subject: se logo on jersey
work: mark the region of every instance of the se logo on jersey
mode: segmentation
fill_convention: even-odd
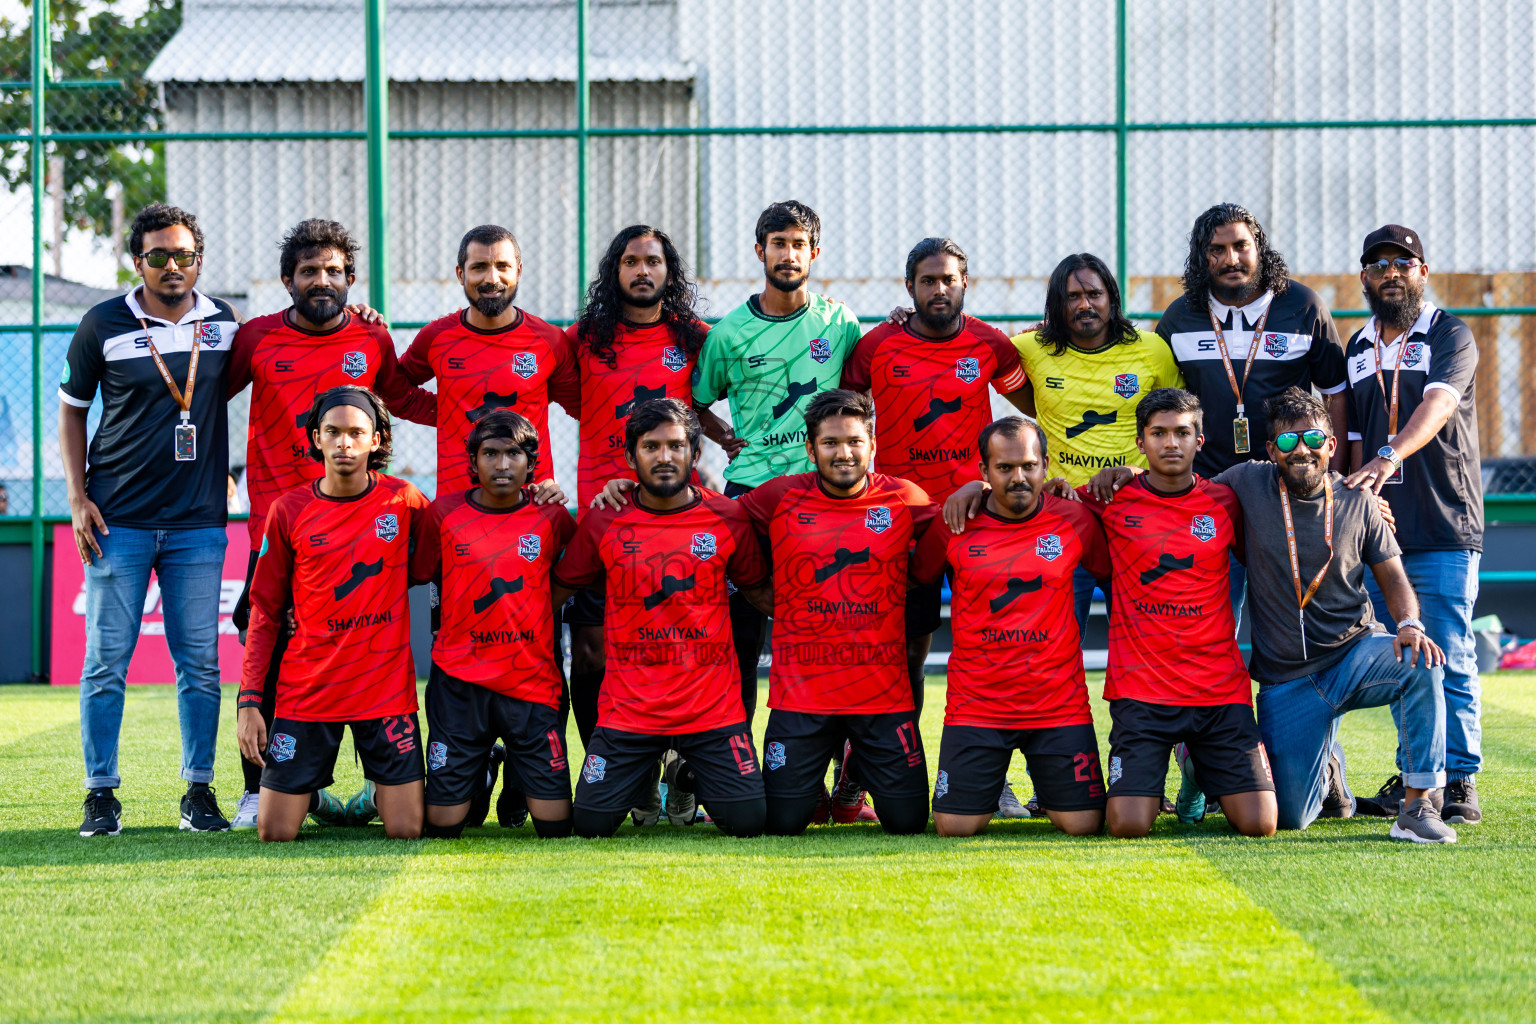
[[[1113,388],[1116,394],[1124,399],[1128,399],[1135,395],[1139,389],[1138,375],[1134,373],[1116,374]]]
[[[817,338],[810,341],[809,346],[811,357],[819,363],[826,363],[831,357],[831,346],[829,340],[822,338]]]
[[[1036,553],[1038,557],[1048,561],[1053,561],[1062,554],[1063,548],[1059,535],[1053,534],[1048,534],[1037,539]]]
[[[1272,357],[1277,358],[1285,354],[1288,347],[1288,337],[1282,334],[1268,333],[1264,336],[1263,343],[1265,352]]]
[[[1213,517],[1208,515],[1199,515],[1192,518],[1190,530],[1192,535],[1204,543],[1216,537],[1217,528]]]
[[[275,733],[272,738],[269,748],[269,754],[274,761],[283,762],[289,761],[294,757],[296,744],[295,738],[289,734]]]
[[[530,378],[539,371],[535,354],[530,352],[520,352],[513,355],[512,368],[514,372],[525,379]]]
[[[682,369],[686,364],[686,357],[682,350],[674,346],[666,346],[663,351],[661,362],[668,369],[674,371]]]
[[[375,519],[375,532],[380,539],[386,542],[392,541],[398,534],[398,520],[395,514],[384,514]]]
[[[526,560],[533,562],[539,557],[541,550],[541,538],[536,534],[526,534],[519,537],[518,554]]]
[[[890,509],[884,506],[871,507],[867,512],[864,525],[874,533],[881,534],[892,525]]]
[[[971,357],[957,359],[956,368],[956,377],[967,383],[975,381],[980,375],[979,359]]]
[[[362,377],[367,372],[367,363],[366,356],[363,352],[353,351],[344,354],[342,369],[346,374],[354,379]]]
[[[693,535],[690,550],[697,557],[702,560],[707,560],[717,554],[717,541],[715,535],[711,533],[697,533]]]

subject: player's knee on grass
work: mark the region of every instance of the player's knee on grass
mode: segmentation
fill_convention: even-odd
[[[465,827],[465,822],[461,819],[458,823],[451,825],[442,825],[436,824],[429,820],[422,826],[421,838],[433,838],[456,839],[460,837]]]
[[[943,837],[955,838],[972,836],[980,833],[986,828],[994,816],[990,814],[970,815],[935,812],[933,816],[937,834]]]
[[[573,818],[569,816],[561,819],[543,819],[530,815],[530,820],[537,836],[542,839],[563,838],[571,836],[573,832]]]
[[[1105,815],[1103,811],[1094,809],[1070,811],[1055,811],[1047,809],[1046,813],[1054,826],[1059,830],[1069,835],[1082,836],[1098,834],[1103,828]]]
[[[1140,838],[1149,834],[1161,807],[1161,798],[1142,796],[1110,797],[1107,805],[1106,814],[1110,834],[1117,838]]]
[[[1272,836],[1278,828],[1278,807],[1273,791],[1254,791],[1245,793],[1231,794],[1220,797],[1223,812],[1229,824],[1242,835],[1255,838]]]
[[[628,813],[626,810],[612,811],[601,811],[578,806],[574,808],[571,820],[575,834],[584,838],[595,838],[610,837],[614,835]]]
[[[920,796],[896,798],[888,797],[874,799],[875,810],[879,817],[882,829],[888,834],[899,835],[917,834],[926,830],[929,816],[929,806],[926,793]]]
[[[285,842],[295,840],[314,799],[314,793],[292,794],[265,788],[260,790],[260,810],[257,821],[258,838],[264,842]]]
[[[766,801],[766,811],[765,830],[767,834],[778,836],[792,836],[802,834],[807,828],[814,817],[820,794],[813,794],[805,797],[789,798],[775,797]]]
[[[710,803],[706,805],[712,820],[723,834],[740,838],[760,836],[764,833],[767,810],[766,798],[759,797],[748,800]]]

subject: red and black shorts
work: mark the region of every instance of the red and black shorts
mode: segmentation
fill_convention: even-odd
[[[1111,796],[1164,796],[1171,751],[1178,742],[1186,742],[1204,792],[1215,798],[1238,793],[1274,790],[1271,773],[1252,707],[1245,703],[1199,706],[1165,705],[1124,698],[1109,701],[1111,710],[1110,757],[1106,775]]]
[[[933,812],[960,815],[990,814],[996,812],[1014,750],[1024,754],[1034,793],[1043,809],[1061,811],[1104,809],[1107,794],[1100,768],[1096,733],[1091,723],[1036,728],[1004,728],[957,725],[944,725],[933,803]]]
[[[646,804],[657,762],[668,749],[676,750],[688,763],[695,777],[695,794],[705,805],[763,799],[763,781],[749,729],[744,721],[734,725],[706,731],[672,735],[658,735],[628,732],[601,726],[594,729],[575,789],[575,807],[598,812],[626,811]]]
[[[771,799],[793,799],[822,793],[830,759],[841,758],[845,740],[857,762],[856,777],[876,799],[927,798],[927,765],[913,710],[881,713],[837,713],[821,714],[775,709],[770,712],[764,738],[764,764],[766,795]]]
[[[508,763],[526,797],[542,800],[570,800],[571,787],[563,720],[558,708],[514,698],[446,674],[433,664],[424,698],[428,724],[426,804],[451,806],[469,801],[484,783],[488,755],[498,739],[504,744]]]
[[[351,727],[355,750],[366,779],[378,785],[402,785],[421,781],[425,774],[417,713],[349,722],[314,722],[279,718],[273,719],[260,786],[287,794],[304,794],[328,787],[334,782],[333,772],[345,728]]]

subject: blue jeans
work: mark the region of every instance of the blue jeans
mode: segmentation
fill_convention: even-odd
[[[1074,612],[1080,633],[1080,637],[1086,637],[1086,626],[1090,611],[1093,593],[1096,587],[1103,589],[1106,605],[1106,613],[1110,598],[1110,587],[1108,583],[1100,584],[1092,574],[1079,565],[1074,571],[1073,577],[1074,597]]]
[[[81,729],[87,789],[119,787],[118,749],[128,667],[137,642],[152,569],[159,580],[166,638],[175,667],[182,752],[181,777],[189,782],[212,782],[220,704],[218,648],[218,613],[227,534],[223,528],[155,530],[118,527],[97,538],[103,554],[85,567],[86,650],[80,683]]]
[[[1414,668],[1396,659],[1391,635],[1376,633],[1361,637],[1338,663],[1325,671],[1260,687],[1256,701],[1257,722],[1270,760],[1282,829],[1304,829],[1319,815],[1325,794],[1326,767],[1341,716],[1349,711],[1385,705],[1401,708],[1401,723],[1398,728],[1405,787],[1429,789],[1445,785],[1445,713],[1441,668],[1425,668],[1421,659]]]
[[[1479,589],[1480,552],[1465,550],[1438,550],[1404,554],[1401,562],[1418,597],[1427,636],[1443,649],[1447,659],[1444,671],[1444,696],[1446,716],[1446,765],[1448,781],[1462,780],[1478,772],[1481,766],[1481,732],[1480,683],[1471,620]],[[1367,587],[1377,618],[1395,632],[1395,626],[1373,576],[1367,573]],[[1398,768],[1402,769],[1403,753],[1398,749]]]

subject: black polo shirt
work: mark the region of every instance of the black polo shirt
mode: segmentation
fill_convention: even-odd
[[[1428,392],[1441,388],[1457,399],[1457,406],[1444,427],[1402,465],[1403,483],[1385,485],[1381,492],[1391,505],[1396,521],[1396,537],[1404,552],[1436,550],[1482,550],[1484,520],[1479,441],[1474,394],[1478,349],[1468,324],[1426,302],[1412,328],[1381,349],[1381,381],[1377,381],[1376,321],[1373,317],[1347,344],[1349,439],[1362,441],[1364,462],[1388,441],[1389,407],[1394,371],[1398,367],[1399,408],[1398,429],[1403,429]]]
[[[1205,442],[1195,461],[1195,472],[1210,478],[1234,465],[1253,459],[1263,459],[1269,431],[1264,402],[1291,386],[1317,390],[1326,395],[1342,392],[1346,386],[1343,350],[1329,311],[1316,292],[1293,280],[1279,296],[1268,290],[1244,307],[1234,309],[1211,297],[1208,304],[1222,328],[1234,373],[1241,384],[1255,329],[1266,308],[1270,313],[1244,388],[1245,412],[1250,424],[1250,453],[1235,452],[1233,424],[1237,404],[1207,312],[1191,308],[1187,295],[1176,299],[1164,313],[1155,330],[1169,343],[1189,390],[1199,397],[1203,408]]]
[[[99,390],[104,409],[87,454],[86,492],[108,525],[147,529],[224,527],[227,518],[228,432],[226,395],[229,351],[239,323],[230,304],[195,292],[194,307],[176,324],[153,317],[142,310],[135,292],[97,304],[85,314],[71,342],[59,390],[60,402],[88,409]],[[179,462],[174,459],[175,430],[181,412],[153,361],[141,318],[177,387],[185,388],[194,332],[198,332],[199,364],[190,413],[197,430],[195,461]]]

